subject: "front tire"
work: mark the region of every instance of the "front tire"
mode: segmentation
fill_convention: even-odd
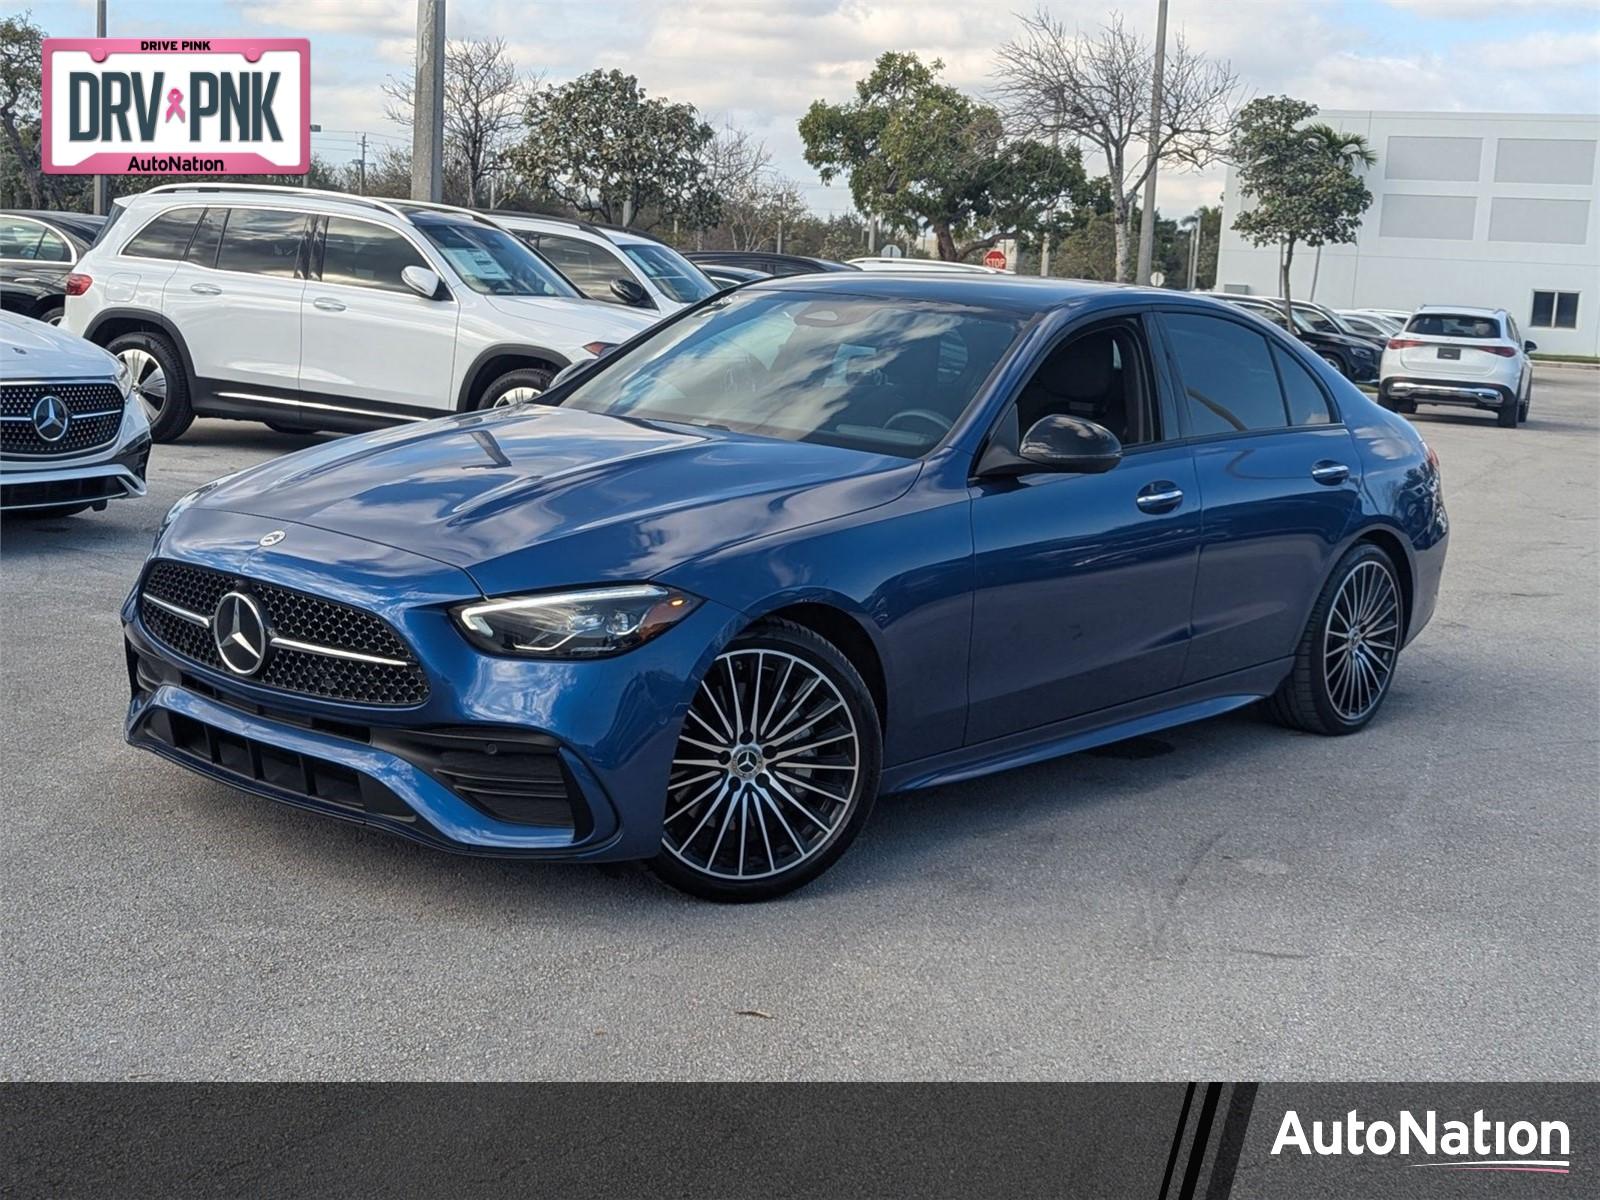
[[[534,400],[548,389],[554,376],[553,372],[536,368],[523,368],[508,372],[498,377],[480,396],[474,407],[479,410],[503,407]]]
[[[784,895],[815,879],[844,853],[866,822],[878,790],[881,766],[881,732],[876,708],[861,675],[836,647],[809,629],[786,621],[768,620],[748,629],[714,660],[690,704],[673,762],[665,804],[661,850],[651,867],[665,882],[694,896],[724,902],[761,901]]]
[[[159,443],[177,441],[193,422],[195,415],[191,407],[187,377],[182,360],[172,342],[163,334],[140,331],[125,334],[113,339],[106,348],[112,354],[127,365],[133,382],[134,391],[142,403],[150,424],[152,441]]]
[[[1267,711],[1282,725],[1333,737],[1359,731],[1371,721],[1387,696],[1404,633],[1404,602],[1394,565],[1386,553],[1370,542],[1356,545],[1341,558],[1318,597],[1295,655],[1293,670],[1267,702]]]
[[[1330,353],[1318,353],[1320,357],[1342,377],[1349,379],[1351,374],[1346,368],[1342,359],[1337,355]]]

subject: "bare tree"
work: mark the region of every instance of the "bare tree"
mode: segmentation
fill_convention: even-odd
[[[444,148],[447,171],[459,175],[468,206],[477,206],[485,197],[487,176],[498,168],[501,155],[521,126],[526,99],[539,80],[525,76],[509,56],[504,38],[452,41],[446,46],[444,118]],[[411,127],[414,113],[413,82],[410,75],[390,78],[382,86],[388,98],[385,115],[400,126]]]
[[[707,180],[721,202],[720,228],[736,250],[777,248],[786,229],[792,229],[806,211],[798,183],[775,173],[771,166],[771,155],[764,143],[746,131],[726,124],[708,147],[705,157]],[[697,230],[697,245],[704,249],[704,230]]]
[[[1154,66],[1153,46],[1115,14],[1093,35],[1072,31],[1042,8],[1022,19],[1023,34],[998,50],[996,90],[1015,132],[1074,140],[1104,157],[1111,192],[1118,281],[1132,280],[1133,220],[1141,187],[1157,163],[1204,168],[1220,156],[1237,99],[1237,77],[1227,62],[1214,62],[1189,47],[1180,32],[1165,59],[1159,135],[1152,150],[1148,143]]]

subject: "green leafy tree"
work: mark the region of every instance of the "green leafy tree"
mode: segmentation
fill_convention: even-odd
[[[1331,162],[1340,163],[1351,168],[1370,167],[1376,164],[1377,156],[1363,135],[1338,130],[1325,122],[1315,122],[1305,128],[1304,133]],[[1314,300],[1320,269],[1322,244],[1317,242],[1312,279],[1308,298]]]
[[[705,156],[714,134],[692,105],[647,96],[634,76],[617,71],[594,70],[564,85],[537,90],[528,101],[526,139],[507,154],[511,165],[535,191],[544,192],[579,214],[626,225],[637,223],[646,228],[674,218],[692,229],[716,224],[720,202],[707,177]]]
[[[25,194],[31,207],[46,208],[58,202],[58,191],[52,178],[42,173],[39,145],[43,30],[25,13],[0,18],[0,145],[5,151],[0,168],[0,198],[16,193]]]
[[[1355,239],[1363,215],[1374,199],[1355,167],[1370,160],[1348,150],[1331,151],[1327,138],[1306,124],[1317,113],[1316,106],[1296,99],[1278,96],[1255,99],[1241,109],[1230,152],[1242,198],[1249,202],[1232,227],[1253,244],[1279,247],[1280,292],[1287,312],[1290,301],[1290,274],[1296,246],[1349,243]]]
[[[888,52],[879,57],[871,74],[856,84],[856,100],[845,104],[813,103],[799,125],[807,160],[826,182],[847,173],[853,200],[860,211],[877,214],[893,228],[933,233],[941,260],[963,261],[1007,238],[1022,237],[1066,219],[1086,184],[1077,148],[1057,149],[1038,141],[1008,137],[998,111],[937,80],[943,63],[924,64],[915,53]]]

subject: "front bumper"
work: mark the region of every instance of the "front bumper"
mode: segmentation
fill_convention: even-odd
[[[151,446],[149,438],[144,437],[121,450],[113,458],[89,463],[23,467],[12,461],[0,461],[0,509],[8,512],[82,505],[102,506],[110,500],[146,495],[146,476]]]
[[[354,704],[261,687],[188,659],[157,638],[141,619],[136,589],[123,611],[131,696],[124,728],[129,743],[243,790],[458,853],[506,857],[599,861],[650,858],[659,846],[666,785],[679,728],[697,682],[715,654],[741,623],[733,611],[705,602],[671,631],[631,652],[609,659],[561,663],[500,658],[479,653],[453,628],[440,600],[449,581],[434,562],[435,576],[411,588],[413,607],[382,607],[359,576],[324,582],[319,594],[378,611],[404,637],[430,680],[427,700],[405,708]],[[308,590],[305,559],[273,554],[233,563],[240,577]],[[356,554],[350,538],[292,525],[288,541],[303,555],[347,565]],[[237,516],[266,530],[283,525]]]
[[[1510,389],[1491,383],[1475,383],[1408,377],[1384,379],[1380,387],[1380,395],[1386,399],[1403,402],[1465,407],[1496,411],[1512,400],[1513,394]]]

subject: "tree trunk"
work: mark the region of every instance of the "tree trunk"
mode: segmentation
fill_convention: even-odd
[[[1290,334],[1298,337],[1296,324],[1293,317],[1290,284],[1293,254],[1295,245],[1293,241],[1284,243],[1281,261],[1280,288],[1284,314]]]
[[[959,255],[950,226],[945,223],[934,223],[931,228],[935,234],[939,260],[946,261],[959,261]]]
[[[1115,252],[1115,282],[1130,283],[1133,278],[1133,256],[1134,246],[1131,233],[1132,206],[1125,196],[1119,195],[1114,202],[1113,221]]]

